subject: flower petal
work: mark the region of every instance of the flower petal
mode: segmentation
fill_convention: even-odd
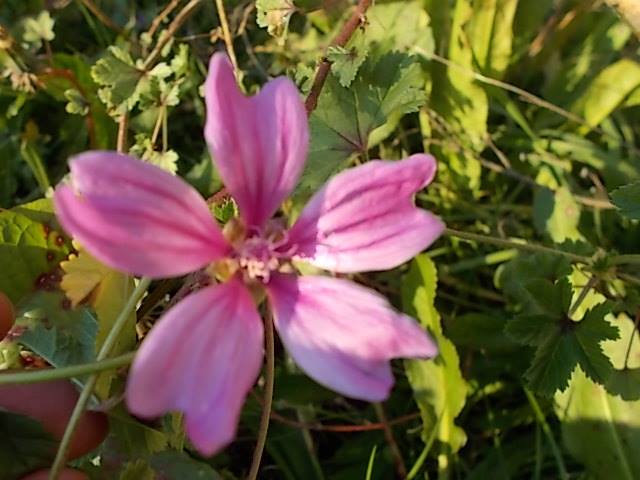
[[[225,54],[217,53],[211,58],[208,76],[205,87],[207,114],[205,136],[215,164],[226,186],[238,203],[241,216],[248,226],[260,227],[274,212],[295,186],[303,168],[308,146],[308,125],[303,103],[294,84],[284,76],[268,82],[257,96],[245,97],[238,88],[231,65]]]
[[[445,225],[437,216],[414,206],[413,195],[432,181],[436,170],[435,160],[431,156],[418,154],[401,161],[373,161],[341,173],[334,177],[314,195],[289,233],[289,243],[283,248],[296,250],[298,256],[321,268],[337,272],[351,272],[385,270],[398,266],[411,258],[435,241],[443,231]]]
[[[240,412],[246,396],[259,374],[263,357],[263,327],[250,294],[238,280],[233,279],[227,283],[206,288],[188,296],[167,313],[150,332],[136,355],[128,380],[126,398],[130,411],[139,417],[152,418],[173,410],[184,412],[186,431],[191,441],[202,454],[211,455],[232,441],[235,436]]]
[[[229,248],[204,201],[196,191],[182,180],[154,166],[117,152],[94,151],[83,153],[70,160],[72,185],[61,185],[55,190],[54,201],[57,215],[65,230],[79,240],[86,250],[102,262],[116,269],[134,274],[155,277],[178,276],[195,270],[223,256]]]
[[[411,318],[392,310],[385,298],[372,291],[347,280],[313,276],[300,277],[278,274],[273,277],[267,288],[274,315],[275,325],[285,346],[294,359],[307,374],[320,383],[349,397],[372,401],[380,401],[387,397],[393,383],[389,360],[398,357],[434,357],[438,348],[422,328]]]

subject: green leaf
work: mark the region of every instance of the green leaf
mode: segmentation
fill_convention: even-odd
[[[24,297],[39,288],[48,288],[56,282],[57,277],[54,271],[60,261],[69,254],[68,240],[55,230],[53,221],[43,220],[47,215],[32,218],[17,211],[3,210],[0,214],[0,265],[2,265],[2,275],[0,275],[0,290],[7,294],[15,305]]]
[[[536,189],[534,199],[534,224],[539,231],[548,233],[552,240],[556,243],[562,243],[566,240],[579,240],[583,238],[578,229],[581,211],[580,207],[573,197],[569,189],[565,187],[560,187],[555,192],[545,188]]]
[[[465,347],[477,350],[485,350],[493,352],[497,352],[510,351],[520,347],[508,336],[504,332],[507,319],[496,312],[491,314],[477,313],[470,313],[458,316],[446,323],[446,327],[447,335],[457,347]]]
[[[620,314],[616,323],[620,330],[620,339],[616,341],[603,342],[603,349],[605,353],[612,361],[614,368],[605,387],[609,394],[618,396],[624,400],[629,401],[640,400],[640,335],[633,321],[625,314]]]
[[[58,292],[37,292],[22,304],[16,323],[25,329],[19,338],[19,342],[43,358],[53,366],[60,367],[90,362],[95,359],[96,337],[98,326],[95,317],[85,308],[71,309],[64,295]]]
[[[260,27],[267,28],[268,33],[273,36],[281,39],[282,43],[287,34],[289,22],[292,15],[296,10],[294,2],[290,0],[256,0],[256,6],[257,14],[256,19],[257,23]]]
[[[609,303],[603,303],[588,311],[584,318],[577,322],[565,317],[554,318],[544,317],[543,321],[536,324],[541,331],[536,336],[532,333],[521,339],[523,343],[538,346],[532,362],[525,375],[532,389],[543,395],[550,396],[558,390],[564,391],[568,385],[572,373],[577,366],[592,380],[602,384],[607,381],[612,369],[612,365],[608,357],[603,353],[601,342],[618,338],[618,329],[610,324],[605,318],[611,310]],[[525,320],[532,320],[530,317],[513,320],[521,325]],[[530,333],[535,327],[531,326]]]
[[[55,22],[51,17],[47,10],[43,10],[36,18],[27,18],[24,23],[24,30],[23,39],[27,42],[35,44],[38,48],[42,45],[42,41],[51,41],[56,37],[53,29]]]
[[[425,53],[434,53],[434,39],[429,25],[430,19],[421,1],[408,1],[373,4],[367,11],[367,24],[365,30],[367,42],[376,44],[377,49],[383,51],[396,51],[406,53],[416,52]]]
[[[192,480],[221,480],[222,478],[212,467],[205,463],[196,460],[190,457],[184,452],[170,451],[163,451],[155,454],[149,457],[149,464],[158,476],[165,480],[182,480],[187,479]]]
[[[605,478],[631,480],[640,477],[640,400],[626,401],[618,397],[608,394],[604,387],[587,378],[580,370],[575,370],[567,391],[555,395],[556,412],[562,423],[563,440],[569,452],[584,464],[591,478]],[[618,322],[622,335],[618,340],[603,342],[604,350],[613,359],[615,368],[621,368],[627,350],[630,334],[636,335],[633,323],[629,318],[620,318]],[[633,367],[638,367],[637,356]],[[636,355],[638,351],[637,345],[635,349]]]
[[[637,182],[621,187],[611,192],[611,199],[615,206],[618,207],[620,214],[631,219],[640,220],[640,182]]]
[[[155,473],[144,459],[139,459],[126,463],[120,473],[119,480],[154,480],[156,477]]]
[[[513,23],[515,14],[518,4],[518,0],[474,0],[473,5],[474,14],[469,29],[469,40],[474,52],[474,57],[483,73],[494,78],[501,78],[508,67],[511,55],[513,36],[514,38]]]
[[[453,343],[443,335],[440,317],[434,305],[437,282],[437,271],[432,261],[426,255],[418,255],[412,262],[409,271],[402,281],[402,305],[405,312],[416,317],[429,332],[438,344],[439,354],[434,360],[405,360],[405,369],[409,381],[414,391],[414,396],[422,414],[423,426],[422,439],[426,444],[433,430],[437,430],[436,438],[448,446],[450,452],[457,452],[466,442],[466,433],[454,423],[465,404],[468,387],[461,374],[458,354]]]
[[[84,116],[89,112],[89,105],[84,98],[80,92],[76,89],[69,89],[64,92],[64,94],[68,101],[67,105],[65,106],[65,110],[69,113]]]
[[[332,62],[331,73],[337,77],[340,84],[344,87],[349,87],[355,78],[358,70],[365,60],[368,54],[368,49],[365,40],[365,36],[361,33],[357,32],[345,47],[331,46],[327,49],[327,59]]]
[[[591,128],[597,126],[617,108],[618,108],[633,91],[640,86],[640,63],[630,59],[622,59],[606,67],[591,83],[586,91],[572,108],[574,112],[583,116]],[[587,132],[589,128],[583,127],[583,133]]]
[[[359,75],[349,88],[344,88],[334,77],[329,76],[318,102],[318,106],[310,118],[311,143],[306,166],[296,193],[297,198],[305,198],[309,196],[337,170],[341,167],[352,154],[368,152],[369,136],[374,129],[383,125],[391,115],[408,113],[415,111],[425,102],[426,98],[422,88],[424,81],[420,65],[407,55],[398,53],[385,54],[378,62],[370,56],[360,68]]]
[[[151,427],[140,422],[126,412],[123,407],[119,407],[110,412],[109,420],[110,428],[110,434],[106,441],[112,449],[129,458],[146,457],[151,454],[162,451],[167,448],[169,441],[168,435],[162,431]]]
[[[4,480],[15,480],[32,471],[51,464],[57,443],[38,421],[26,416],[11,413],[0,410],[0,477]]]

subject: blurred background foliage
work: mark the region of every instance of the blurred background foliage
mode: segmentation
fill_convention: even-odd
[[[133,287],[133,279],[100,265],[60,232],[48,200],[52,187],[65,176],[69,156],[88,149],[122,149],[185,178],[208,198],[219,221],[236,212],[214,171],[203,140],[204,107],[201,89],[210,55],[232,41],[244,91],[252,93],[273,76],[289,75],[306,95],[312,92],[315,67],[325,56],[333,65],[310,116],[311,148],[301,185],[283,210],[294,216],[309,196],[333,173],[372,158],[398,159],[419,151],[431,152],[440,161],[437,181],[416,196],[418,203],[442,216],[450,230],[426,253],[392,272],[355,275],[354,279],[387,295],[395,306],[416,317],[438,341],[441,353],[435,360],[396,362],[397,387],[384,406],[355,402],[323,389],[301,374],[278,347],[275,404],[261,479],[505,478],[612,478],[629,480],[640,477],[640,347],[637,328],[640,317],[640,71],[638,38],[630,25],[602,0],[423,0],[362,2],[367,12],[346,45],[331,44],[356,5],[346,0],[229,0],[224,24],[214,1],[3,0],[0,11],[0,287],[19,307],[20,334],[0,342],[0,363],[6,368],[24,368],[26,359],[37,357],[56,367],[91,361]],[[185,441],[177,414],[150,424],[131,418],[120,403],[124,371],[102,374],[94,399],[109,407],[111,433],[101,448],[75,463],[97,480],[242,478],[248,467],[261,408],[259,384],[245,407],[238,440],[214,459],[200,459]],[[180,290],[179,281],[156,281],[119,341],[116,354],[130,351]],[[0,457],[0,477],[10,479],[21,473],[12,456]],[[46,463],[46,454],[30,458],[22,472]]]

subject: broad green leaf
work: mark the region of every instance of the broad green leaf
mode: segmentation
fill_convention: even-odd
[[[568,451],[585,465],[591,478],[605,478],[631,480],[640,477],[640,400],[627,401],[607,393],[604,387],[587,378],[580,370],[575,370],[567,391],[555,395],[556,412],[562,423],[563,439]],[[603,342],[604,350],[613,360],[616,368],[621,368],[631,333],[637,336],[631,319],[621,317],[617,323],[622,333],[621,338],[613,342]],[[636,357],[633,366],[639,367]]]
[[[158,476],[164,480],[222,480],[222,477],[216,473],[214,469],[206,463],[198,461],[190,457],[185,452],[169,451],[165,451],[151,455],[148,460],[149,464]]]
[[[475,67],[474,55],[471,46],[468,30],[473,23],[473,11],[470,0],[456,0],[453,12],[442,5],[431,7],[445,10],[445,12],[434,10],[434,14],[450,25],[449,37],[439,39],[438,49],[446,49],[451,65],[447,66],[434,62],[431,63],[432,83],[429,106],[433,111],[430,116],[430,130],[439,138],[448,139],[439,147],[432,150],[441,160],[441,174],[445,179],[450,177],[459,188],[477,192],[480,184],[481,167],[476,153],[484,149],[487,130],[488,100],[485,90],[472,78]],[[431,137],[431,132],[424,132],[425,137]],[[443,32],[447,31],[445,25],[441,25]],[[432,24],[442,21],[433,19]]]
[[[470,41],[473,48],[475,60],[484,74],[496,78],[501,78],[509,64],[511,54],[512,42],[514,36],[513,27],[513,22],[518,2],[517,0],[473,0],[473,6],[474,14],[470,25],[469,32]]]
[[[630,59],[622,59],[606,67],[593,81],[583,95],[571,110],[583,116],[591,128],[598,125],[626,100],[627,96],[640,86],[640,63]]]
[[[143,458],[126,463],[120,473],[118,480],[153,480],[157,478],[153,470]]]
[[[569,189],[565,187],[561,187],[554,191],[544,188],[540,188],[536,189],[534,197],[534,223],[540,232],[546,232],[555,243],[562,243],[567,240],[579,240],[583,238],[578,229],[581,211],[580,207],[573,197]]]
[[[111,452],[115,451],[129,458],[147,457],[148,455],[165,450],[167,448],[169,441],[168,435],[164,432],[142,423],[137,420],[126,412],[121,406],[116,409],[111,411],[109,417],[110,433],[105,441]]]
[[[95,358],[96,344],[97,322],[94,316],[85,308],[72,309],[63,295],[57,292],[37,292],[21,305],[20,313],[15,323],[24,329],[19,338],[19,342],[54,366],[59,367],[91,362]]]
[[[636,182],[619,188],[611,192],[611,199],[615,206],[618,207],[620,214],[626,217],[636,220],[640,220],[640,182]]]
[[[67,239],[55,230],[53,221],[42,220],[42,214],[35,219],[15,211],[3,210],[0,214],[0,265],[2,265],[2,275],[0,275],[0,289],[16,304],[28,294],[41,288],[51,288],[58,279],[57,275],[54,271],[60,261],[66,257],[69,251]]]
[[[17,480],[31,471],[50,465],[53,459],[57,443],[38,421],[26,416],[14,414],[0,410],[0,477],[4,480]]]
[[[134,287],[133,278],[127,275],[112,269],[99,262],[83,249],[78,248],[78,254],[61,263],[61,267],[64,273],[60,286],[74,307],[83,302],[87,303],[97,313],[98,327],[95,346],[99,349],[133,291]],[[129,316],[126,324],[112,350],[112,355],[117,355],[131,350],[135,347],[136,339],[135,327],[136,323],[136,315],[133,311]],[[116,372],[104,372],[100,377],[96,386],[96,391],[99,397],[108,398],[110,384]]]
[[[426,101],[422,88],[424,81],[420,65],[407,55],[398,53],[389,53],[377,60],[371,57],[360,67],[360,71],[356,79],[349,88],[344,88],[334,77],[329,76],[318,102],[318,106],[310,118],[310,132],[311,136],[310,149],[306,166],[296,193],[297,198],[305,198],[314,192],[353,154],[363,154],[367,152],[369,144],[369,136],[374,129],[384,124],[391,115],[416,111]]]
[[[616,341],[603,342],[603,349],[605,353],[612,361],[614,368],[605,387],[607,391],[610,395],[616,395],[627,401],[631,401],[640,400],[640,335],[634,324],[634,322],[624,314],[620,314],[616,323],[620,330],[620,339]]]
[[[426,255],[418,255],[412,262],[409,271],[402,281],[402,305],[405,312],[416,317],[438,343],[439,354],[434,360],[405,360],[405,372],[414,391],[414,396],[422,414],[423,426],[422,439],[426,443],[432,434],[433,429],[437,430],[436,439],[447,445],[445,455],[458,451],[466,442],[466,434],[455,422],[465,403],[468,387],[461,374],[458,354],[452,342],[443,335],[440,317],[434,305],[437,285],[437,271],[432,261]]]
[[[409,0],[389,3],[378,3],[371,6],[367,12],[367,24],[365,30],[365,35],[368,42],[375,42],[378,48],[384,51],[396,51],[410,53],[416,52],[425,53],[432,53],[434,49],[434,41],[430,26],[429,16],[423,6],[422,2]]]

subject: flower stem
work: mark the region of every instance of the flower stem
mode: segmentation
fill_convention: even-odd
[[[568,474],[563,460],[561,451],[556,442],[550,427],[547,422],[544,414],[534,395],[527,388],[523,388],[536,418],[548,440],[552,453],[555,458],[558,470],[559,476],[562,480],[568,480]]]
[[[87,405],[98,378],[98,375],[95,373],[89,377],[82,390],[70,418],[57,451],[55,459],[49,475],[49,480],[57,480],[58,476],[66,463],[66,454],[77,425]],[[96,362],[104,361],[111,351],[128,319],[129,315],[134,311],[138,302],[146,291],[151,281],[149,278],[142,278],[120,313],[103,344],[96,358]]]
[[[265,349],[266,361],[265,376],[264,399],[263,408],[261,416],[256,445],[253,454],[252,462],[248,479],[251,480],[256,480],[258,476],[261,460],[266,441],[271,413],[273,397],[275,362],[275,350],[274,339],[273,320],[271,312],[267,311],[265,318]]]
[[[503,247],[515,248],[521,250],[540,253],[547,253],[565,257],[574,262],[588,264],[592,261],[590,257],[574,254],[569,252],[527,242],[527,243],[503,239],[495,237],[472,233],[446,228],[445,233],[446,235],[472,241],[496,245]]]
[[[59,368],[51,368],[35,370],[28,370],[24,372],[9,373],[0,375],[0,385],[13,384],[29,384],[78,377],[89,374],[99,373],[104,371],[116,369],[130,364],[136,352],[130,352],[120,356],[100,361]]]

